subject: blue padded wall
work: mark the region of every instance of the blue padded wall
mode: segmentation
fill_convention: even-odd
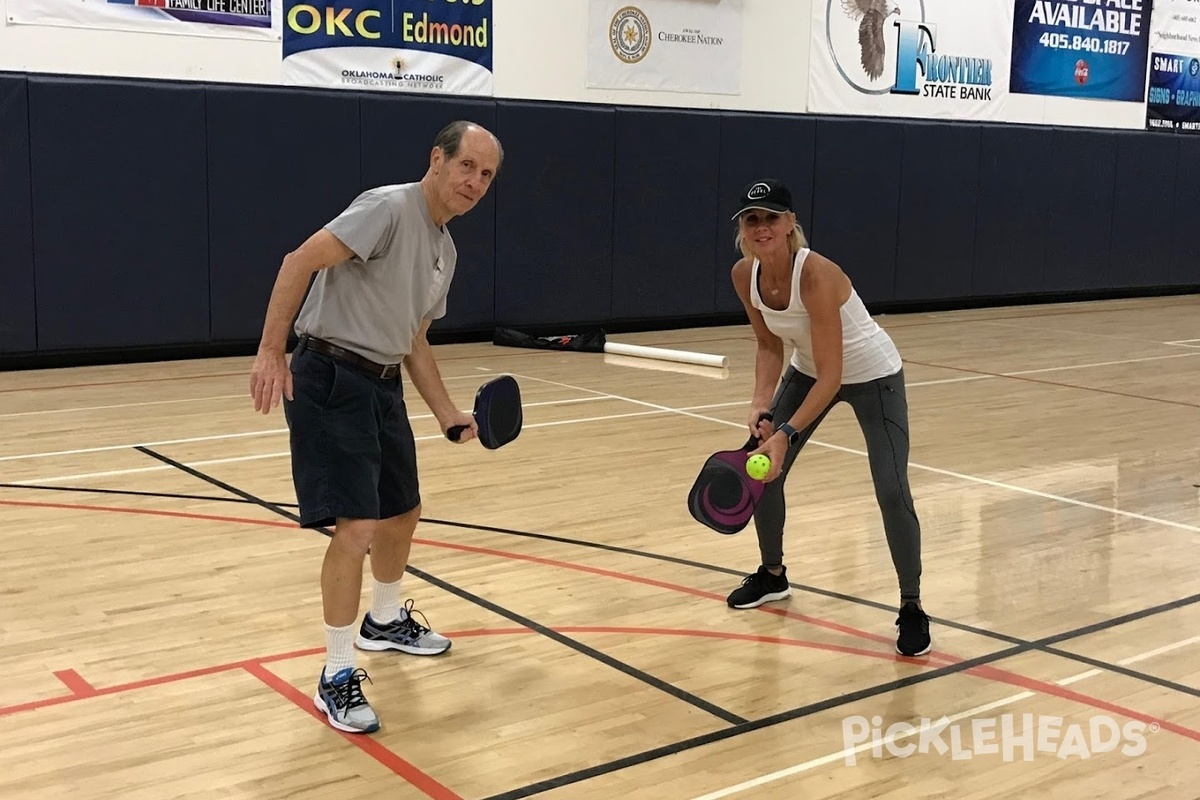
[[[505,164],[496,187],[496,321],[503,325],[601,321],[610,317],[613,276],[614,148],[615,113],[610,109],[501,101],[497,109],[497,129],[505,148]]]
[[[891,301],[894,297],[897,231],[904,124],[898,122],[861,119],[819,119],[816,126],[811,241],[814,249],[839,264],[851,279],[864,303]]]
[[[896,300],[959,298],[971,295],[975,245],[977,201],[979,184],[981,131],[977,126],[913,123],[905,126],[898,221],[895,292]]]
[[[1169,280],[1173,285],[1200,285],[1200,238],[1197,234],[1196,209],[1200,208],[1200,158],[1200,136],[1176,136],[1178,149],[1176,192],[1172,229],[1173,233],[1173,247]]]
[[[368,187],[421,179],[437,130],[454,119],[474,119],[498,134],[508,154],[496,184],[475,210],[449,223],[461,256],[447,315],[435,332],[485,332],[495,325],[567,327],[582,323],[686,324],[742,316],[728,273],[736,258],[732,210],[739,189],[758,176],[787,180],[812,247],[841,264],[872,308],[965,299],[984,304],[1010,297],[1200,286],[1200,240],[1193,233],[1192,210],[1200,205],[1200,137],[1137,131],[676,109],[202,83],[0,73],[0,356],[23,355],[256,341],[281,259]]]
[[[972,288],[974,296],[997,296],[1032,293],[1041,289],[1049,224],[1052,132],[1048,129],[1014,127],[1008,128],[988,127],[981,134],[979,175]]]
[[[213,87],[207,91],[207,125],[210,292],[212,340],[257,340],[261,334],[268,300],[283,257],[345,208],[359,192],[359,140],[357,99],[352,95],[253,87]]]
[[[504,140],[495,127],[495,103],[491,101],[411,96],[374,95],[362,94],[360,98],[361,151],[360,188],[364,190],[378,185],[419,181],[426,172],[435,136],[443,126],[458,119],[467,119],[483,126]],[[435,323],[433,328],[490,328],[494,318],[495,270],[495,185],[472,211],[450,221],[448,226],[458,251],[458,263],[449,294],[447,316]]]
[[[25,78],[0,76],[0,244],[0,352],[30,352],[37,348],[29,148],[27,86]]]
[[[39,349],[95,348],[205,342],[209,339],[208,265],[204,87],[197,85],[141,84],[124,81],[84,83],[67,79],[32,77],[28,80]]]
[[[1165,285],[1169,283],[1172,263],[1174,213],[1178,159],[1178,146],[1172,136],[1146,136],[1131,132],[1117,134],[1117,154],[1115,172],[1108,285],[1121,286],[1136,283]]]
[[[616,111],[614,161],[616,173],[613,247],[612,315],[616,318],[673,317],[714,313],[716,267],[712,245],[714,215],[728,205],[719,201],[717,191],[720,115],[702,112],[620,108]]]
[[[737,224],[729,220],[736,207],[736,200],[747,184],[762,177],[776,178],[787,183],[793,194],[793,204],[799,221],[807,236],[811,231],[812,216],[814,149],[816,123],[813,119],[778,115],[722,115],[720,126],[720,170],[718,178],[718,197],[716,241],[715,311],[720,312],[740,312],[743,307],[730,281],[730,270],[741,255],[734,245]]]
[[[1110,132],[1055,129],[1052,135],[1052,162],[1054,174],[1050,182],[1049,224],[1043,282],[1040,288],[1044,291],[1072,291],[1101,289],[1111,286],[1107,276],[1113,215],[1115,168],[1117,151],[1115,134]]]

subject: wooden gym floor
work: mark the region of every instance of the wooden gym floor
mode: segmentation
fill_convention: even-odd
[[[790,600],[747,612],[728,609],[723,599],[759,561],[753,530],[722,538],[690,519],[683,498],[706,455],[742,442],[754,351],[749,326],[613,336],[615,340],[728,355],[728,371],[609,356],[458,345],[437,348],[446,382],[464,409],[489,374],[517,374],[526,397],[526,428],[517,442],[497,452],[444,442],[410,385],[426,503],[403,593],[456,645],[442,658],[359,653],[383,727],[375,736],[339,735],[315,713],[310,699],[324,655],[318,578],[326,537],[296,528],[283,415],[252,412],[246,358],[8,373],[0,377],[0,500],[5,571],[0,606],[0,798],[545,798],[812,798],[993,797],[1196,798],[1200,792],[1200,296],[880,317],[905,356],[912,429],[911,481],[923,528],[925,609],[934,617],[932,655],[908,660],[893,653],[896,587],[854,415],[843,405],[827,419],[791,474],[786,552],[795,591]]]

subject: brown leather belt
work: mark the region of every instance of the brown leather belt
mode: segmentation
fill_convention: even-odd
[[[401,363],[387,364],[380,364],[370,360],[352,351],[306,334],[300,340],[300,344],[309,349],[344,361],[367,371],[380,379],[391,379],[399,375]]]

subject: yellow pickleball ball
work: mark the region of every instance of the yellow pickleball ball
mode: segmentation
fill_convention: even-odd
[[[771,464],[769,457],[764,454],[758,454],[750,457],[747,461],[745,469],[749,476],[757,480],[761,480],[768,474]]]

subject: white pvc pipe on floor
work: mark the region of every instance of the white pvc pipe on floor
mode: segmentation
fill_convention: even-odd
[[[729,364],[726,356],[620,343],[607,342],[604,346],[604,352],[614,354],[664,360],[697,365],[724,368]]]

